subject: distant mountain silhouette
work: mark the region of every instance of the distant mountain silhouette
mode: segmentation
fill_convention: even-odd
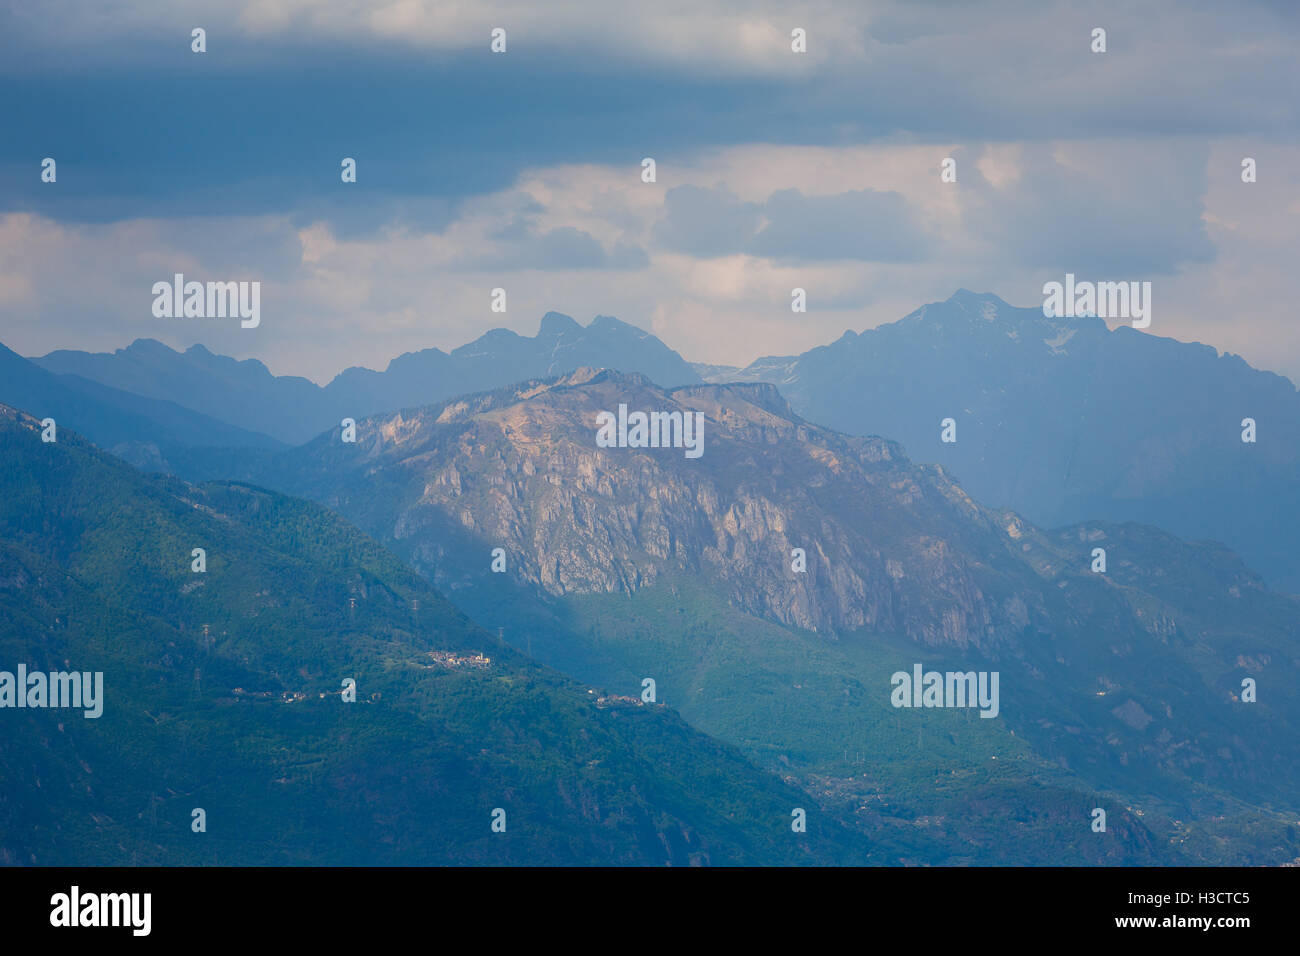
[[[775,384],[804,418],[855,435],[881,435],[900,441],[914,460],[943,463],[975,499],[990,507],[1012,507],[1040,526],[1052,527],[1085,520],[1142,521],[1187,538],[1220,540],[1235,550],[1274,587],[1300,594],[1300,394],[1287,378],[1253,368],[1238,356],[1121,326],[1111,331],[1101,318],[1047,319],[1039,308],[1015,308],[993,295],[961,291],[945,302],[926,305],[901,320],[857,334],[848,331],[837,341],[796,356],[762,358],[743,370],[710,374],[714,381],[760,381]],[[941,420],[955,419],[957,442],[940,442]],[[1257,422],[1257,443],[1241,441],[1244,418]]]
[[[850,434],[883,436],[903,443],[913,460],[943,463],[977,501],[993,507],[1012,507],[1040,526],[1054,527],[1086,520],[1137,521],[1158,526],[1187,539],[1215,539],[1230,546],[1273,587],[1300,594],[1300,401],[1294,385],[1282,376],[1252,368],[1238,356],[1121,326],[1111,331],[1100,318],[1046,318],[1040,308],[1015,308],[993,295],[961,290],[945,302],[926,305],[903,319],[794,356],[762,358],[745,368],[690,364],[651,334],[612,318],[599,317],[585,328],[567,316],[548,312],[534,338],[498,328],[449,353],[433,348],[396,357],[384,371],[348,368],[323,389],[302,378],[273,376],[260,362],[215,356],[198,345],[181,354],[148,339],[111,354],[60,351],[32,360],[42,367],[178,405],[298,445],[350,418],[427,405],[459,395],[592,366],[640,374],[663,387],[708,382],[766,382],[777,386],[801,417]],[[955,420],[957,442],[940,442],[940,422]],[[1257,442],[1241,442],[1242,420],[1256,421]]]
[[[524,379],[559,374],[590,364],[644,374],[662,385],[694,384],[702,379],[683,358],[651,334],[609,316],[598,316],[586,328],[567,316],[551,311],[542,318],[538,335],[529,338],[499,327],[448,353],[435,348],[399,355],[382,372],[358,367],[347,368],[323,388],[301,377],[273,376],[262,362],[217,356],[197,344],[181,354],[154,340],[141,339],[110,354],[60,350],[31,361],[52,372],[76,375],[151,398],[164,399],[244,428],[266,432],[285,442],[297,445],[338,424],[343,417],[359,418],[375,413],[428,404],[467,392],[497,387]]]
[[[192,459],[196,449],[231,447],[266,449],[281,447],[281,443],[267,435],[228,424],[224,419],[212,418],[171,401],[119,389],[73,374],[54,374],[0,344],[0,402],[26,412],[40,419],[53,418],[59,427],[77,431],[104,448],[146,470],[169,470],[180,458]]]

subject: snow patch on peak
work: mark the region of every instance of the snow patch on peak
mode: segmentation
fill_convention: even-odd
[[[1054,354],[1060,354],[1065,352],[1064,345],[1077,333],[1077,328],[1069,327],[1060,328],[1058,334],[1054,337],[1043,341],[1048,346]]]

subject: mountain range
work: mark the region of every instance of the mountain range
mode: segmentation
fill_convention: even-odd
[[[801,415],[828,427],[858,435],[881,434],[901,442],[914,459],[943,463],[974,498],[989,506],[1013,508],[1041,526],[1054,527],[1084,520],[1141,521],[1192,539],[1211,538],[1231,546],[1274,587],[1300,594],[1300,411],[1300,394],[1287,378],[1250,367],[1241,357],[1122,326],[1110,330],[1101,318],[1047,318],[1039,308],[1013,308],[996,296],[961,291],[945,302],[926,305],[902,319],[794,356],[763,358],[743,369],[705,369],[711,381],[762,381],[776,385]],[[941,421],[954,420],[956,442],[943,443]],[[1246,418],[1256,423],[1256,442],[1242,441]]]
[[[247,430],[262,432],[288,444],[300,444],[349,417],[357,419],[370,414],[426,404],[456,395],[568,371],[584,365],[609,366],[645,374],[656,382],[674,385],[701,381],[692,366],[650,334],[611,317],[597,316],[586,328],[565,315],[550,311],[542,319],[537,336],[525,337],[500,327],[450,352],[432,348],[397,356],[383,372],[359,367],[348,368],[323,387],[301,377],[272,375],[262,362],[217,356],[197,345],[179,353],[154,340],[142,339],[112,353],[59,350],[31,361],[50,372],[78,376],[152,399],[173,402]]]
[[[1005,815],[1026,780],[1078,794],[1105,794],[1168,820],[1168,839],[1185,842],[1188,826],[1215,819],[1276,833],[1274,862],[1296,856],[1287,840],[1300,767],[1300,602],[1271,592],[1232,552],[1212,542],[1188,543],[1147,525],[1095,521],[1045,532],[1013,512],[977,504],[941,466],[913,464],[894,441],[835,433],[802,418],[766,383],[661,388],[642,376],[583,368],[575,373],[362,420],[354,444],[332,432],[252,466],[247,478],[331,507],[398,553],[478,621],[510,629],[515,644],[575,676],[633,690],[652,675],[666,698],[697,726],[746,750],[754,760],[866,812],[880,799],[890,808],[928,806],[938,785],[949,801],[931,815],[993,825],[962,802],[986,786],[985,814]],[[941,669],[1000,671],[1003,703],[996,721],[945,711],[899,711],[889,706],[890,675],[919,663]],[[622,406],[704,417],[704,454],[695,460],[678,448],[601,448],[595,441],[599,413]],[[1193,852],[1210,857],[1228,838],[1203,831]],[[1268,700],[1242,701],[1246,678],[1268,688]],[[1061,846],[1060,820],[1042,838]],[[1096,548],[1106,550],[1106,569],[1096,569]]]
[[[532,339],[498,329],[449,354],[433,349],[397,357],[384,372],[350,368],[324,388],[193,347],[182,354],[145,339],[110,355],[60,351],[32,361],[4,352],[5,398],[39,418],[51,407],[84,466],[45,475],[32,463],[12,490],[13,580],[85,580],[83,590],[50,590],[40,617],[16,591],[10,643],[85,615],[102,620],[127,606],[145,648],[193,644],[168,578],[121,555],[157,552],[167,509],[127,524],[83,498],[55,505],[73,521],[21,518],[36,489],[87,473],[124,491],[103,504],[178,502],[243,534],[242,565],[293,568],[283,596],[245,584],[235,602],[255,618],[281,607],[268,638],[278,649],[339,634],[325,594],[356,594],[352,552],[384,555],[385,591],[436,609],[437,627],[473,638],[428,638],[392,604],[378,635],[341,633],[341,660],[388,661],[365,681],[393,679],[392,658],[425,667],[433,643],[493,654],[574,704],[598,692],[634,703],[650,676],[659,702],[595,710],[667,721],[635,741],[606,739],[614,766],[645,766],[636,745],[668,758],[679,745],[700,781],[728,774],[768,809],[793,795],[818,807],[827,841],[793,850],[753,820],[731,855],[724,820],[688,809],[694,782],[678,776],[652,807],[638,773],[621,773],[597,801],[638,822],[633,842],[552,808],[545,849],[510,861],[612,860],[617,862],[1278,863],[1300,858],[1294,794],[1300,790],[1300,598],[1293,528],[1299,497],[1296,388],[1234,356],[1086,318],[1055,319],[964,290],[898,321],[796,356],[761,359],[747,367],[690,365],[648,333],[606,317],[585,328],[552,312]],[[1000,713],[892,707],[890,676],[916,667],[1001,674]],[[612,447],[595,439],[601,414],[632,409],[703,421],[702,455],[677,447]],[[322,767],[399,759],[432,697],[397,680],[380,693],[410,706],[370,739],[377,753],[335,752]],[[292,662],[244,637],[239,666],[269,654],[240,684],[290,693]],[[95,832],[147,860],[180,859],[188,851],[125,827]],[[489,860],[445,840],[438,848],[367,855],[353,845],[338,860]],[[85,782],[28,747],[10,772],[44,767],[75,791]],[[68,843],[6,847],[11,859],[67,859]],[[184,477],[141,476],[80,441],[76,430],[140,468]],[[524,714],[491,694],[466,705],[473,712]],[[32,422],[16,411],[9,443],[27,452]],[[276,728],[284,752],[329,751]],[[305,799],[340,820],[310,773]],[[509,773],[534,781],[539,769],[513,750]],[[1110,814],[1112,839],[1087,829],[1094,807]],[[548,767],[563,795],[585,786]],[[590,734],[578,720],[546,739]],[[253,779],[231,800],[261,800]],[[37,447],[38,462],[58,461],[63,449]],[[357,419],[355,443],[339,430],[343,417]],[[203,732],[228,741],[224,716]],[[1241,441],[1247,417],[1256,423],[1258,441]]]
[[[665,387],[705,382],[765,382],[775,385],[803,418],[848,434],[885,436],[900,443],[914,460],[944,464],[971,496],[987,506],[1012,508],[1043,528],[1090,520],[1133,521],[1160,526],[1183,538],[1220,540],[1237,552],[1274,588],[1300,594],[1300,549],[1294,547],[1300,503],[1300,395],[1286,378],[1253,368],[1238,356],[1122,326],[1112,330],[1099,317],[1048,319],[1040,309],[1013,308],[996,296],[960,291],[945,302],[928,304],[902,319],[794,356],[763,358],[744,368],[690,364],[650,334],[606,316],[585,327],[558,313],[547,313],[535,338],[497,329],[449,353],[431,349],[398,356],[383,372],[351,367],[323,388],[301,378],[273,376],[260,362],[214,356],[198,345],[181,354],[147,339],[110,354],[60,351],[32,360],[45,369],[169,403],[290,444],[300,444],[349,418],[421,406],[459,395],[593,366],[636,372]],[[211,457],[173,455],[173,471],[203,470]],[[1243,442],[1244,419],[1254,421],[1257,441]],[[941,422],[953,419],[955,441],[943,442]],[[93,429],[72,423],[98,440]]]
[[[536,664],[473,624],[393,555],[320,506],[235,482],[195,484],[140,473],[68,430],[46,444],[37,419],[0,405],[0,671],[103,673],[102,714],[38,707],[0,709],[0,863],[40,865],[213,864],[754,864],[900,862],[925,852],[870,839],[788,783],[758,770],[733,749],[692,730],[669,708],[604,701],[608,693]],[[807,812],[807,833],[791,831],[793,808]],[[495,809],[505,811],[505,831],[491,829]],[[355,702],[344,698],[344,679],[355,680]],[[194,548],[205,550],[205,568],[195,571]]]
[[[73,374],[53,374],[0,344],[0,402],[27,411],[41,419],[53,418],[56,429],[65,428],[80,432],[100,446],[142,468],[162,471],[198,467],[221,447],[237,447],[266,450],[283,447],[281,443],[260,432],[246,430],[163,398],[145,396]]]

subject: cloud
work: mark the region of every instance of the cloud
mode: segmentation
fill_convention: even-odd
[[[898,317],[963,287],[994,292],[1016,305],[1040,305],[1042,283],[1068,270],[1101,278],[1143,278],[1139,265],[1156,278],[1153,333],[1206,341],[1300,379],[1300,342],[1290,331],[1294,312],[1290,253],[1300,239],[1300,151],[1245,139],[1203,148],[1143,141],[952,146],[808,147],[746,146],[712,152],[670,170],[678,186],[641,183],[637,164],[530,167],[507,189],[458,202],[453,220],[439,228],[400,227],[353,234],[322,220],[302,226],[293,216],[215,217],[75,225],[25,213],[0,216],[0,318],[6,344],[27,355],[59,348],[117,349],[139,335],[264,361],[272,370],[326,381],[347,364],[383,368],[396,353],[432,346],[454,348],[499,325],[532,335],[542,314],[552,309],[583,318],[608,313],[652,331],[690,359],[741,365],[764,354],[792,354]],[[176,271],[202,278],[256,278],[264,281],[262,326],[254,332],[219,323],[154,320],[149,285]],[[874,229],[901,205],[929,237],[916,255],[879,261],[842,258],[840,244],[885,242],[891,229]],[[1249,151],[1259,159],[1260,183],[1241,184],[1239,159]],[[950,153],[958,157],[959,182],[939,182],[939,160]],[[509,313],[490,312],[490,290],[508,289]],[[806,288],[809,312],[790,313],[790,289]],[[1117,240],[1131,244],[1120,260],[1107,261]],[[828,251],[816,247],[829,234],[836,236]]]
[[[995,187],[975,168],[963,190],[970,192],[967,219],[976,235],[1024,265],[1100,278],[1140,278],[1174,273],[1183,266],[1206,263],[1216,256],[1202,217],[1209,149],[1205,144],[1177,141],[1162,144],[1123,142],[1039,145],[1022,149],[1013,180]]]
[[[618,242],[609,253],[591,233],[569,226],[563,226],[539,233],[529,232],[519,235],[512,233],[497,237],[506,239],[489,254],[481,257],[467,257],[456,264],[458,268],[474,271],[495,269],[515,271],[532,269],[561,270],[602,269],[609,268],[624,269],[641,267],[649,263],[644,250],[633,244]]]
[[[743,201],[722,184],[709,188],[685,185],[668,190],[665,202],[666,216],[655,226],[655,239],[666,249],[701,257],[715,257],[741,253],[790,262],[810,262],[820,260],[850,260],[897,262],[919,258],[926,245],[905,199],[897,193],[857,190],[828,195],[805,196],[799,189],[788,188],[776,191],[763,203]]]
[[[0,99],[8,106],[0,153],[0,211],[32,212],[64,221],[290,213],[301,223],[325,219],[341,232],[379,234],[385,227],[442,228],[462,199],[503,191],[529,169],[581,164],[634,166],[645,154],[657,157],[663,181],[705,152],[747,145],[834,147],[955,143],[1207,139],[1239,134],[1287,142],[1300,124],[1300,73],[1294,55],[1300,19],[1281,4],[1097,3],[1086,10],[1022,0],[983,4],[813,2],[793,8],[773,1],[697,0],[627,6],[578,0],[539,4],[517,0],[350,0],[338,3],[273,0],[214,3],[117,0],[96,5],[93,15],[73,0],[11,3],[0,12]],[[62,172],[57,190],[40,183],[35,164],[45,155],[57,157]],[[1110,52],[1098,56],[1087,49],[1091,27],[1100,21],[1109,29]],[[488,31],[499,24],[510,31],[509,53],[488,52]],[[358,159],[359,182],[344,188],[337,173],[343,155]],[[208,30],[209,52],[190,53],[189,30],[200,22]],[[788,32],[796,25],[808,30],[808,54],[791,53]],[[882,189],[864,178],[848,189]],[[812,182],[789,184],[811,196]]]
[[[666,249],[702,257],[724,256],[744,251],[751,245],[763,222],[763,207],[760,203],[744,202],[724,186],[705,187],[682,185],[668,190],[664,204],[666,215],[655,227],[655,239]]]
[[[755,238],[751,248],[755,254],[772,258],[799,261],[850,259],[881,262],[900,262],[920,258],[925,244],[903,197],[896,193],[858,190],[830,196],[807,197],[797,189],[786,189],[772,194],[764,208],[767,223]]]

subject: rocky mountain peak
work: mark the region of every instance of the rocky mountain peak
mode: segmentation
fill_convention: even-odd
[[[548,337],[556,337],[568,333],[579,333],[583,331],[583,327],[575,320],[568,315],[553,311],[549,311],[542,317],[539,329],[539,336]]]

